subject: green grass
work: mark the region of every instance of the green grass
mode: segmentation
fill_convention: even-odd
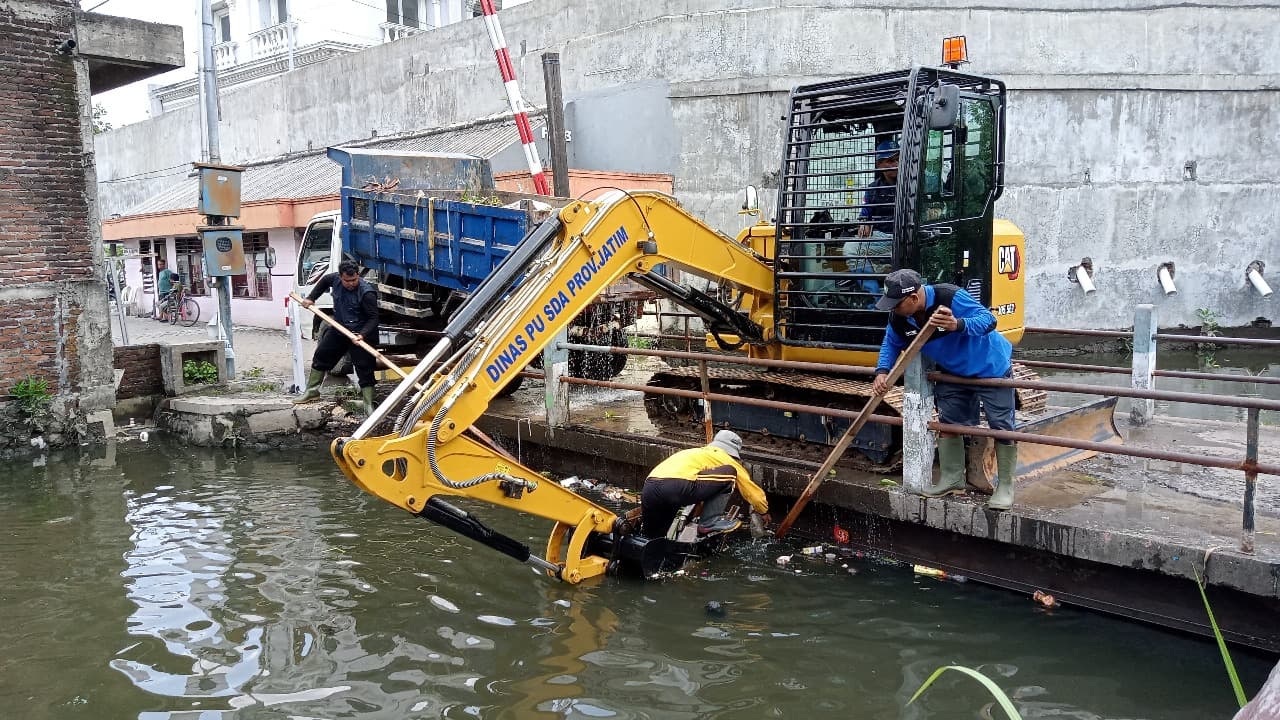
[[[1193,566],[1193,571],[1200,594],[1218,646],[1238,703],[1242,709],[1246,704],[1247,700],[1224,638],[1217,623],[1206,594],[1205,587],[1198,570]]]
[[[1012,720],[1022,720],[1009,698],[994,681],[974,669],[963,666],[951,665],[939,667],[932,674],[913,695],[907,703],[909,705],[922,695],[943,673],[949,670],[953,670],[969,676],[983,685],[993,697],[1008,717]]]

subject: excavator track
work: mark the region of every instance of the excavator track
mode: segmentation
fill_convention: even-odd
[[[844,376],[727,366],[708,367],[709,388],[712,393],[858,411],[873,393],[871,382]],[[783,413],[740,405],[712,402],[712,424],[749,433],[748,443],[757,451],[820,464],[848,425],[848,421]],[[854,446],[859,452],[847,453],[840,466],[877,473],[894,473],[901,469],[901,432],[899,428],[872,424],[860,433]],[[649,392],[644,399],[649,420],[664,434],[700,441],[704,433],[701,402]],[[649,382],[649,387],[701,391],[701,380],[697,367],[680,367],[654,373]],[[1031,423],[1047,415],[1047,394],[1040,390],[1018,389],[1019,424]],[[897,386],[885,396],[879,414],[902,415],[903,389]],[[1019,379],[1038,379],[1037,373],[1015,362],[1012,377]]]

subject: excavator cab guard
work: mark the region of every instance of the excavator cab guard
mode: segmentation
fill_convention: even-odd
[[[992,204],[1002,191],[1004,85],[994,80],[944,69],[918,68],[906,71],[798,87],[790,97],[776,224],[778,336],[785,345],[871,350],[878,349],[889,313],[873,309],[887,272],[900,267],[917,268],[929,283],[947,282],[963,287],[982,302],[991,304]]]

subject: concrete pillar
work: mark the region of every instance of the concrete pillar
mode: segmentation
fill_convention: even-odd
[[[1156,367],[1156,351],[1157,313],[1155,307],[1149,304],[1139,304],[1135,312],[1132,358],[1132,387],[1136,389],[1154,389],[1154,371]],[[1134,398],[1131,402],[1130,421],[1135,426],[1145,426],[1154,415],[1154,400]]]
[[[932,483],[932,472],[935,444],[935,436],[927,427],[934,414],[934,403],[931,384],[926,377],[927,367],[920,357],[916,357],[908,366],[904,374],[903,419],[903,487],[907,492],[918,493]]]
[[[556,427],[565,425],[568,421],[568,399],[569,385],[561,382],[560,378],[568,375],[568,350],[563,347],[568,342],[567,329],[562,329],[544,349],[542,354],[544,375],[546,416],[548,437],[552,437]]]

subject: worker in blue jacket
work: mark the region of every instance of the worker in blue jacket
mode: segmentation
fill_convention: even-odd
[[[883,296],[877,303],[877,309],[892,311],[879,354],[874,385],[877,394],[888,392],[888,374],[900,354],[926,322],[938,328],[920,351],[947,374],[970,378],[1010,378],[1012,345],[996,329],[996,317],[965,290],[950,284],[926,285],[918,272],[904,268],[890,273],[885,279]],[[985,387],[938,382],[933,389],[940,422],[977,427],[980,406],[991,429],[1015,429],[1015,390],[1010,387]],[[966,463],[964,437],[941,433],[937,444],[940,474],[939,483],[926,488],[922,494],[930,498],[965,492]],[[1013,504],[1017,450],[1014,442],[998,440],[996,446],[998,485],[987,506],[995,510],[1008,510]]]

